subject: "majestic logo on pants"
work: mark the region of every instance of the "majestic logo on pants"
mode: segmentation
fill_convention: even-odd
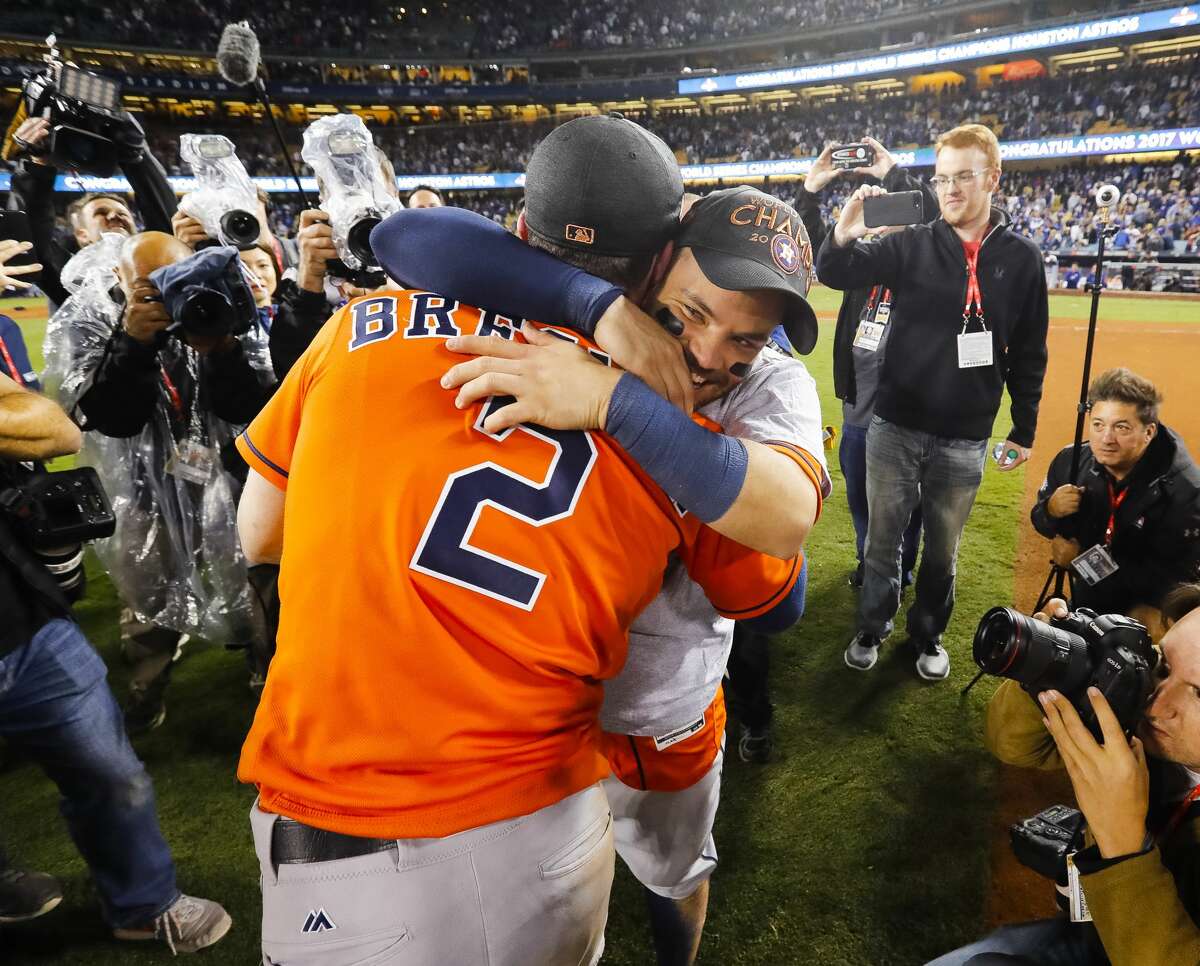
[[[322,907],[321,909],[314,911],[310,911],[301,931],[305,934],[312,933],[316,933],[328,930],[333,930],[337,928],[335,923],[330,918]]]

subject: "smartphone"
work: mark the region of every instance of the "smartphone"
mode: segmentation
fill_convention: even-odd
[[[863,202],[864,224],[869,228],[915,225],[924,222],[922,191],[917,190],[904,192],[897,192],[865,198]]]
[[[9,240],[34,242],[26,213],[21,211],[0,210],[0,240]],[[27,265],[38,262],[37,251],[31,247],[28,251],[16,254],[7,260],[6,264],[13,267]],[[29,280],[28,275],[24,280]]]
[[[844,170],[871,166],[875,160],[875,152],[872,146],[866,143],[855,143],[832,148],[831,161],[834,168]]]

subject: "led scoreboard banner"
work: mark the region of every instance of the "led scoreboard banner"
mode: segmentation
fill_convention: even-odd
[[[682,79],[676,84],[680,95],[708,94],[819,83],[966,62],[982,58],[1028,53],[1081,43],[1108,40],[1190,27],[1200,21],[1200,11],[1190,6],[1143,13],[1131,13],[1111,18],[1035,29],[1024,32],[982,37],[938,46],[795,67]]]

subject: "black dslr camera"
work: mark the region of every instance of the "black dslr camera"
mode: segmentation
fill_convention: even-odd
[[[245,277],[237,249],[227,246],[216,248],[207,248],[184,260],[152,272],[149,278],[159,288],[164,303],[173,321],[170,332],[182,331],[190,336],[205,338],[227,334],[237,335],[248,331],[257,319],[257,311],[252,290]]]
[[[1010,842],[1014,855],[1022,864],[1046,878],[1057,881],[1065,876],[1067,857],[1079,849],[1083,839],[1084,819],[1080,811],[1065,805],[1054,805],[1031,817],[1010,826]]]
[[[1092,734],[1102,743],[1104,739],[1086,690],[1094,685],[1106,698],[1126,735],[1130,735],[1142,718],[1154,688],[1158,655],[1143,624],[1120,615],[1098,615],[1084,607],[1048,625],[1009,608],[995,607],[985,614],[976,631],[973,647],[974,658],[983,673],[1015,680],[1032,696],[1053,688],[1069,699]],[[1067,857],[1079,848],[1084,820],[1078,810],[1058,804],[1009,827],[1013,853],[1023,865],[1054,881],[1065,882]]]
[[[21,541],[37,555],[69,597],[81,594],[83,587],[83,543],[111,536],[115,530],[115,517],[111,504],[95,469],[86,467],[50,473],[39,467],[31,470],[19,465],[5,464],[0,493],[0,508]]]
[[[51,163],[105,177],[114,175],[121,160],[136,160],[144,143],[136,124],[121,108],[120,87],[117,81],[62,62],[54,45],[55,39],[53,34],[48,39],[47,70],[25,81],[22,92],[27,116],[46,117],[50,122],[50,133],[43,152]]]
[[[1101,729],[1086,693],[1089,686],[1095,686],[1106,698],[1126,734],[1131,734],[1141,719],[1155,685],[1154,673],[1159,657],[1143,624],[1121,615],[1098,615],[1084,607],[1048,625],[1008,607],[997,607],[985,613],[974,636],[973,653],[977,665],[985,673],[1018,681],[1024,690],[1033,696],[1052,688],[1069,699],[1092,734],[1102,743]]]

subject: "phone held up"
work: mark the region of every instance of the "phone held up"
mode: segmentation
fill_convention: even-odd
[[[924,222],[922,193],[918,191],[906,191],[867,197],[863,201],[863,209],[864,223],[867,228],[876,228],[915,225]]]

